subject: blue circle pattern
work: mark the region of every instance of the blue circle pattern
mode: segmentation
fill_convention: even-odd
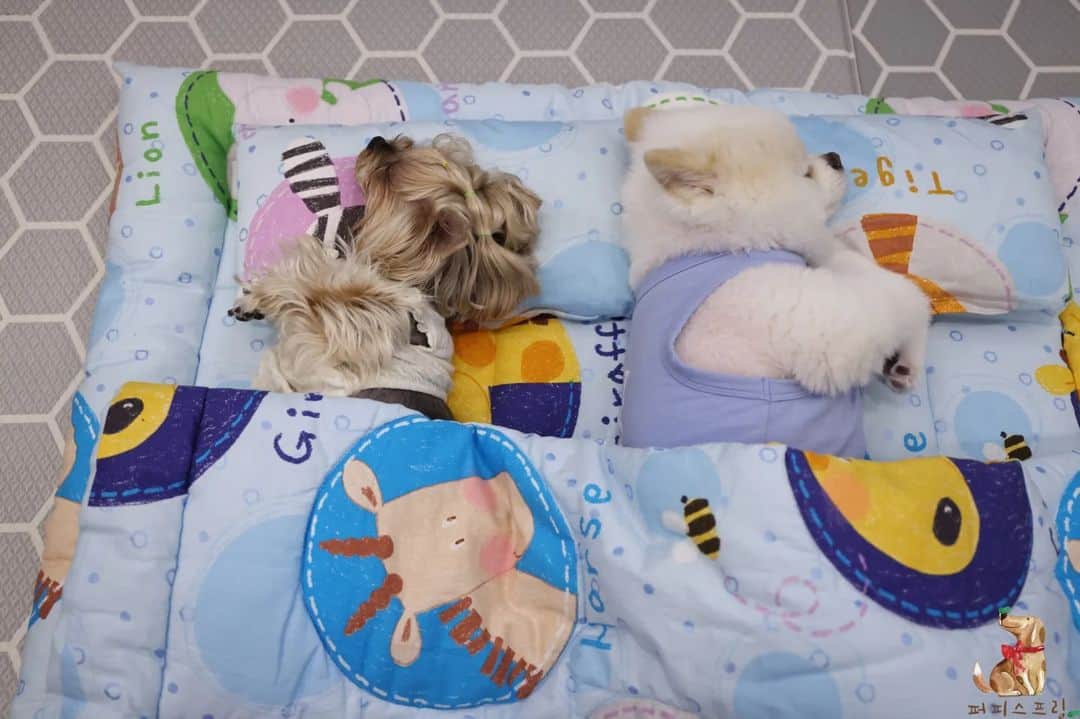
[[[715,501],[714,495],[722,484],[714,462],[702,450],[695,448],[684,448],[650,453],[638,473],[636,498],[647,528],[658,534],[683,538],[685,534],[674,531],[663,524],[664,512],[675,512],[681,516],[683,511],[681,496],[693,498],[702,497]]]
[[[296,586],[295,571],[300,562],[299,549],[295,538],[304,532],[307,518],[300,514],[265,521],[244,532],[220,553],[205,576],[196,603],[199,610],[194,617],[195,638],[203,661],[219,683],[227,690],[260,705],[280,705],[301,697],[321,693],[338,681],[338,672],[320,648],[319,638],[305,613],[296,611],[299,592],[268,595],[265,588]],[[265,556],[268,551],[281,560],[273,562],[253,561],[254,557]],[[259,606],[259,621],[252,621],[253,606]],[[290,644],[289,651],[280,651],[279,647],[286,641]]]
[[[1021,434],[1031,442],[1035,441],[1031,421],[1024,409],[1013,399],[1002,393],[990,390],[978,390],[966,393],[957,406],[954,415],[954,426],[958,441],[965,454],[970,457],[984,458],[983,445],[990,441],[996,441],[1003,431],[1009,434]]]
[[[789,652],[771,652],[757,656],[746,665],[736,683],[734,695],[734,714],[740,717],[762,717],[797,716],[801,719],[834,719],[843,715],[839,692],[831,675],[822,670],[811,661]],[[784,691],[776,691],[781,685]]]
[[[510,474],[534,518],[535,534],[515,568],[567,594],[569,601],[576,602],[577,583],[576,550],[569,528],[548,488],[527,456],[503,434],[488,428],[411,417],[384,425],[364,437],[333,467],[316,496],[305,547],[303,581],[306,605],[331,657],[350,680],[385,700],[409,706],[445,705],[463,707],[514,701],[513,692],[490,681],[480,670],[488,651],[472,655],[448,636],[448,628],[438,618],[443,605],[417,615],[417,629],[424,643],[418,658],[407,667],[396,666],[389,654],[392,633],[402,613],[402,605],[395,599],[354,634],[345,637],[341,630],[359,602],[381,584],[386,572],[379,559],[338,557],[317,547],[326,538],[374,536],[376,529],[375,516],[351,503],[340,482],[345,463],[354,458],[362,459],[379,478],[383,504],[416,490],[471,476],[488,478],[505,471]],[[425,447],[423,464],[416,461],[418,447]]]
[[[1061,252],[1059,231],[1043,223],[1025,220],[1010,227],[998,252],[998,256],[1008,269],[1020,294],[1030,296],[1047,296],[1061,289],[1065,278],[1065,264],[1060,261]]]

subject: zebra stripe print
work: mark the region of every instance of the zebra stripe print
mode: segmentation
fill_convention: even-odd
[[[289,145],[282,155],[284,175],[292,191],[316,217],[307,232],[317,238],[328,251],[340,256],[342,248],[338,246],[338,240],[348,243],[348,230],[342,223],[344,210],[335,167],[324,144],[320,141],[307,138],[300,138]]]

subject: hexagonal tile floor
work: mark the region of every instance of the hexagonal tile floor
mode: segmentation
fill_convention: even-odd
[[[0,716],[15,690],[20,640],[42,540],[38,531],[54,486],[70,395],[77,383],[106,243],[106,211],[114,154],[116,79],[107,66],[113,60],[295,75],[377,76],[430,81],[502,81],[573,84],[658,78],[711,86],[771,85],[841,93],[1002,97],[1080,94],[1080,0],[552,0],[94,0],[8,0],[0,4],[0,232],[0,386]]]

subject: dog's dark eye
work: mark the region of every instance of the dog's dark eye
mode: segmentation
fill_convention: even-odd
[[[505,246],[506,238],[505,233],[500,231],[494,231],[491,236],[494,241],[501,246]]]
[[[804,175],[805,178],[812,178],[814,173],[813,165],[810,165],[807,169]]]

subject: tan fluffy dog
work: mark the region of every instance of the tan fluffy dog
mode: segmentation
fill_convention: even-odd
[[[1016,638],[1016,645],[1002,645],[1003,660],[997,663],[990,673],[989,684],[984,680],[980,665],[976,661],[973,671],[973,682],[984,693],[995,693],[1000,696],[1032,696],[1040,694],[1045,687],[1046,665],[1044,646],[1046,631],[1042,620],[1032,616],[1011,616],[1003,611],[999,618],[999,625]]]
[[[418,145],[403,135],[387,141],[377,136],[357,158],[356,178],[366,197],[365,215],[355,233],[359,245],[376,259],[384,276],[429,291],[442,315],[456,319],[489,322],[508,319],[525,298],[539,292],[533,248],[539,233],[538,212],[542,201],[512,174],[486,170],[474,163],[469,143],[459,137],[445,134],[436,137],[430,145]]]
[[[240,319],[267,319],[278,328],[278,344],[265,352],[254,385],[276,391],[318,391],[340,395],[366,396],[409,406],[431,416],[448,416],[444,401],[450,385],[452,345],[444,319],[495,323],[510,318],[523,300],[539,290],[532,250],[539,232],[537,216],[541,200],[512,175],[484,170],[474,163],[467,141],[443,134],[428,145],[418,145],[403,135],[389,141],[377,136],[357,158],[356,175],[366,200],[364,218],[353,231],[354,243],[340,258],[328,256],[314,238],[301,238],[281,261],[242,285],[245,291],[230,314]]]

